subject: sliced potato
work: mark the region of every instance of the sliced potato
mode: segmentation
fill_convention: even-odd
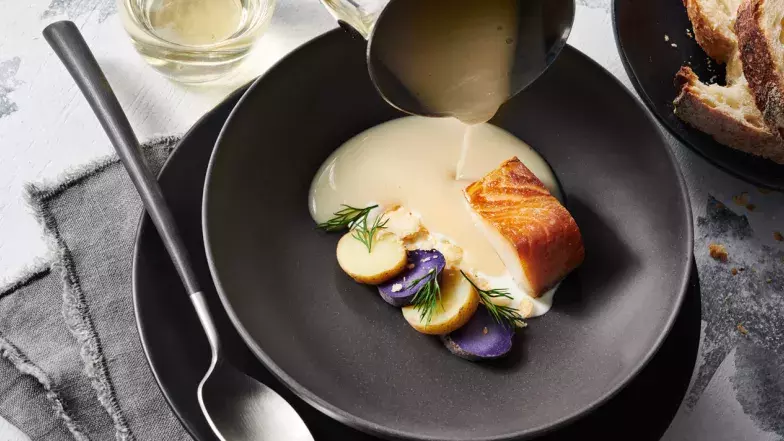
[[[336,252],[338,263],[343,270],[357,282],[374,285],[382,283],[397,275],[406,268],[407,260],[406,250],[402,243],[395,235],[386,233],[379,233],[373,242],[371,251],[361,242],[352,236],[350,231],[339,240]]]
[[[430,318],[429,323],[420,319],[420,311],[411,305],[402,308],[404,318],[419,332],[434,335],[441,335],[451,333],[467,323],[479,306],[479,295],[473,287],[462,275],[458,269],[445,269],[442,273],[440,285],[441,289],[441,300]]]

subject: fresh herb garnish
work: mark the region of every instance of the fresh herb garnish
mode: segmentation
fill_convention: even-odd
[[[342,209],[332,214],[335,216],[328,221],[318,224],[316,228],[328,232],[334,232],[354,228],[360,221],[364,220],[366,221],[371,210],[379,206],[375,205],[364,208],[358,208],[343,204]]]
[[[369,253],[371,252],[373,240],[378,230],[384,229],[389,219],[382,219],[384,216],[378,216],[370,227],[368,226],[367,215],[365,215],[356,225],[353,229],[352,236],[364,244],[367,248]]]
[[[498,289],[484,290],[478,287],[468,275],[461,270],[461,274],[476,289],[479,294],[481,301],[487,310],[496,322],[504,326],[519,327],[525,326],[524,318],[519,313],[516,308],[494,304],[492,301],[493,298],[502,298],[513,299],[508,289]]]
[[[363,208],[358,208],[343,204],[342,209],[334,213],[334,217],[325,222],[318,224],[316,228],[326,232],[335,232],[347,229],[352,230],[352,236],[364,244],[370,253],[372,249],[373,241],[378,230],[384,229],[388,219],[383,219],[383,215],[376,217],[372,224],[368,226],[368,217],[370,212],[379,206],[375,205]]]
[[[428,279],[418,290],[411,301],[411,305],[420,312],[420,321],[424,321],[426,325],[429,324],[433,314],[441,299],[440,287],[438,283],[438,274],[432,267],[429,272],[424,276],[413,281],[406,289],[410,289],[424,280]]]

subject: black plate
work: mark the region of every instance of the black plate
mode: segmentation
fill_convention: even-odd
[[[710,137],[684,123],[674,115],[672,102],[678,92],[673,81],[676,73],[687,61],[704,82],[714,77],[714,82],[724,83],[724,68],[709,59],[693,38],[687,36],[686,31],[692,29],[682,0],[614,0],[613,17],[616,40],[624,66],[637,92],[658,119],[678,139],[716,165],[738,177],[757,185],[781,190],[784,189],[784,166],[719,144]],[[665,41],[664,35],[669,36],[669,41]]]
[[[553,310],[519,333],[513,354],[496,363],[470,363],[449,354],[436,339],[418,334],[370,288],[353,283],[338,267],[334,254],[338,236],[316,233],[306,202],[312,176],[332,150],[358,132],[402,115],[378,98],[366,72],[363,43],[335,30],[297,49],[253,84],[234,110],[223,129],[212,157],[205,186],[203,226],[211,272],[230,317],[249,348],[272,372],[301,397],[335,419],[370,433],[407,439],[496,440],[535,435],[563,424],[603,403],[638,373],[664,340],[686,292],[692,260],[692,221],[686,188],[673,157],[650,116],[613,76],[576,50],[567,47],[542,78],[502,107],[492,122],[531,144],[550,163],[563,187],[570,210],[582,231],[587,253],[586,262],[560,287]]]
[[[138,326],[146,355],[158,383],[170,406],[191,434],[199,441],[215,440],[198,406],[195,390],[208,364],[209,349],[185,292],[148,217],[144,216],[140,224],[135,249],[134,278],[134,300]],[[540,441],[573,441],[589,439],[657,441],[668,425],[685,393],[696,357],[700,330],[700,293],[694,268],[689,293],[672,330],[655,357],[632,382],[615,397],[590,415],[569,426],[544,437]],[[239,95],[235,94],[201,119],[183,139],[158,177],[179,226],[184,234],[186,243],[204,287],[212,287],[203,247],[200,220],[202,188],[208,160],[219,131]],[[223,341],[233,360],[254,376],[272,386],[287,397],[303,415],[318,441],[368,441],[376,439],[335,422],[299,400],[268,373],[248,350],[231,325],[212,288],[207,295],[221,330]]]

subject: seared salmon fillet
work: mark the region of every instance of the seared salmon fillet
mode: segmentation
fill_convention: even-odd
[[[522,289],[534,297],[539,297],[581,264],[584,259],[584,249],[580,231],[575,221],[570,214],[539,180],[518,158],[508,160],[479,180],[469,185],[465,190],[465,197],[476,215],[481,219],[479,223],[505,265]]]

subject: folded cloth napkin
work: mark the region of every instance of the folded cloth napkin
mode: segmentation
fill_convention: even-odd
[[[0,290],[0,414],[34,440],[187,440],[191,439],[168,407],[145,360],[135,323],[132,299],[132,255],[135,233],[143,207],[129,178],[115,156],[80,169],[54,185],[28,187],[29,202],[42,226],[53,253],[52,262],[38,266],[17,282]],[[157,172],[175,145],[177,138],[165,137],[146,143],[143,147],[149,166]]]

